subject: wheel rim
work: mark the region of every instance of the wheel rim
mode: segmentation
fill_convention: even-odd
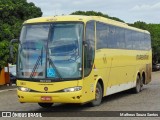
[[[92,106],[96,106],[100,105],[100,104],[102,100],[102,96],[103,92],[102,94],[102,88],[100,84],[98,83],[97,83],[94,94],[95,94],[95,98],[94,99],[91,103]]]
[[[96,95],[95,96],[97,101],[100,97],[100,91],[97,87],[96,89]]]
[[[141,79],[137,78],[137,91],[139,92],[141,88],[141,85],[140,80]]]

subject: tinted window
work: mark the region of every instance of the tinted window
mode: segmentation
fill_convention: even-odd
[[[138,50],[140,49],[140,44],[139,33],[136,31],[132,31],[132,37],[133,49]]]
[[[126,49],[132,49],[132,43],[133,45],[132,36],[132,31],[127,29],[125,31],[125,37],[126,45]]]
[[[97,34],[97,49],[108,48],[118,48],[122,49],[123,48],[124,50],[125,46],[125,33],[123,28],[118,27],[109,25],[102,23],[97,22],[96,26]]]
[[[97,49],[106,48],[108,47],[108,41],[109,31],[109,27],[105,24],[97,22],[96,31],[97,29]]]
[[[94,60],[95,48],[95,28],[94,21],[89,21],[91,22],[87,22],[86,27],[86,37],[85,41],[86,39],[85,44],[86,42],[84,53],[84,75],[87,76],[90,72],[92,68]]]
[[[146,46],[144,37],[144,33],[139,33],[140,45],[140,49],[142,50],[146,50]]]
[[[145,34],[144,40],[145,39],[146,48],[147,50],[151,49],[151,38],[149,34]]]
[[[117,40],[115,38],[115,27],[113,26],[109,26],[109,30],[108,43],[108,48],[117,48],[117,43],[116,45]]]
[[[125,33],[123,28],[117,27],[116,26],[115,35],[115,43],[117,47],[117,48],[124,49],[125,47]]]
[[[108,48],[124,49],[143,50],[147,50],[151,48],[151,44],[150,35],[148,34],[137,31],[126,29],[120,27],[114,26],[107,24],[98,22],[96,23],[97,43],[97,49]]]

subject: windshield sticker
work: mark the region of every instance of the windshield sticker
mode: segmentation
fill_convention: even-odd
[[[55,77],[55,70],[52,68],[48,68],[47,71],[47,77]]]

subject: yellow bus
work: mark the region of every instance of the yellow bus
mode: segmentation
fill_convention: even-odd
[[[31,19],[24,22],[21,33],[19,43],[17,66],[17,90],[18,98],[21,103],[37,103],[42,107],[51,107],[53,103],[84,103],[88,102],[93,106],[100,105],[103,97],[109,95],[122,91],[130,89],[137,93],[141,91],[144,84],[147,84],[151,81],[152,55],[150,33],[147,31],[128,26],[127,24],[97,16],[84,16],[70,15],[68,16],[63,16],[43,17]]]

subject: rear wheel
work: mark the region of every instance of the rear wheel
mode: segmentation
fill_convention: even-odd
[[[101,83],[97,83],[96,89],[95,92],[95,100],[94,100],[90,103],[92,107],[93,106],[97,106],[101,104],[103,94],[102,96],[102,88],[100,84]]]
[[[135,93],[139,93],[142,89],[143,84],[142,80],[141,80],[139,75],[137,75],[136,86],[137,87],[133,88],[133,92]]]
[[[141,91],[142,91],[144,83],[145,83],[145,75],[143,75],[141,81]]]
[[[44,108],[49,108],[54,104],[52,103],[38,103],[38,105]]]

